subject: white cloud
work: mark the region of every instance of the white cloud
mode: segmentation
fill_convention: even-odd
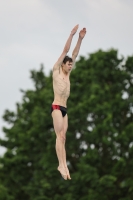
[[[95,0],[91,1],[85,0],[86,4],[86,8],[85,13],[88,20],[88,27],[87,25],[89,37],[91,37],[90,48],[90,53],[93,49],[96,50],[99,48],[106,49],[113,47],[118,49],[125,55],[131,54],[132,50],[131,44],[131,40],[133,33],[133,29],[131,25],[132,23],[133,14],[132,10],[133,6],[133,2],[129,4],[128,1],[114,0]]]

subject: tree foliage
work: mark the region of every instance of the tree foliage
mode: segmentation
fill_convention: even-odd
[[[10,128],[4,127],[5,139],[0,139],[0,144],[8,149],[0,161],[0,179],[1,183],[0,188],[0,200],[58,200],[102,200],[133,200],[133,159],[133,84],[133,57],[128,57],[125,61],[124,58],[119,58],[117,50],[112,49],[105,52],[101,50],[91,54],[86,58],[81,56],[75,68],[71,74],[71,94],[68,101],[68,106],[69,126],[67,134],[67,141],[66,145],[68,165],[71,173],[72,181],[66,181],[63,180],[57,170],[57,159],[55,151],[55,138],[50,111],[51,104],[53,100],[52,81],[52,73],[46,77],[42,67],[39,71],[31,71],[31,76],[34,86],[34,90],[22,91],[23,95],[22,102],[16,104],[16,109],[14,112],[6,110],[3,117],[6,122],[10,124]]]

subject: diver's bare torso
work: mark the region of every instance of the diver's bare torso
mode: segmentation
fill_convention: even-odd
[[[62,106],[67,107],[67,100],[70,94],[70,82],[69,77],[70,73],[66,75],[63,74],[61,66],[60,69],[56,70],[53,70],[53,84],[54,96],[54,100],[52,104],[57,105],[58,105]]]

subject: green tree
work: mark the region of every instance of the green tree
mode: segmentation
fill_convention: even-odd
[[[22,102],[16,104],[16,111],[12,112],[6,109],[3,119],[12,126],[9,128],[4,127],[3,130],[6,136],[5,140],[0,139],[0,144],[8,149],[0,161],[0,179],[1,183],[0,190],[2,190],[1,200],[19,200],[23,199],[28,200],[85,200],[133,200],[133,174],[132,170],[133,166],[133,95],[133,57],[128,57],[124,62],[124,58],[119,58],[117,51],[112,49],[106,52],[101,50],[88,56],[88,58],[80,57],[71,75],[71,94],[68,103],[69,126],[67,134],[67,142],[66,146],[68,163],[72,177],[72,181],[64,181],[56,169],[57,167],[57,160],[55,150],[55,135],[50,114],[50,107],[53,99],[52,82],[52,73],[48,76],[45,75],[42,68],[37,72],[31,70],[31,75],[34,85],[34,90],[22,91],[23,95]]]

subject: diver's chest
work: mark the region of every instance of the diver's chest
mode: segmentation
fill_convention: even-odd
[[[59,75],[57,80],[56,81],[62,85],[70,87],[70,82],[69,77],[63,77]]]

